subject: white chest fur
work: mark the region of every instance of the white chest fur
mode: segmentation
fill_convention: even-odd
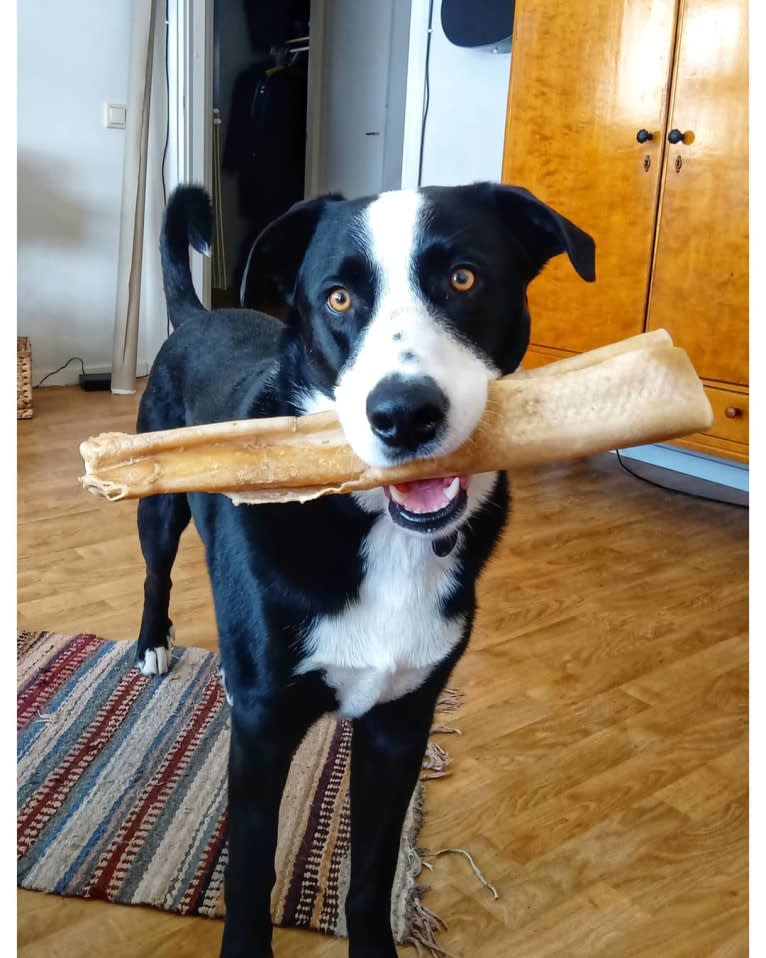
[[[443,558],[435,556],[429,539],[404,532],[385,515],[376,521],[365,542],[366,570],[358,597],[342,613],[317,620],[306,638],[307,655],[299,667],[299,673],[322,669],[326,680],[337,692],[340,716],[358,717],[377,704],[403,696],[423,683],[435,665],[444,659],[460,640],[464,625],[463,617],[447,620],[440,610],[441,602],[454,589],[457,560],[454,552]]]

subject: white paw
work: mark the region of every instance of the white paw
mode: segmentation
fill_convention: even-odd
[[[169,650],[161,647],[147,650],[143,660],[139,667],[141,672],[145,675],[163,675],[168,672],[170,655]]]

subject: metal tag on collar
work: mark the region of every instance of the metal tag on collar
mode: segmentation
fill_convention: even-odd
[[[456,545],[458,540],[458,530],[440,539],[433,540],[432,545],[433,552],[439,557],[446,557],[452,552]]]

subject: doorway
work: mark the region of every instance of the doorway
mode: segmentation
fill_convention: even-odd
[[[177,80],[171,79],[171,101],[177,105],[178,181],[203,183],[213,197],[216,228],[212,260],[192,254],[192,271],[205,303],[214,307],[241,305],[241,277],[251,243],[262,227],[302,198],[334,191],[351,198],[414,184],[411,170],[420,146],[423,75],[411,68],[414,47],[421,45],[427,31],[427,0],[170,0],[178,12],[178,22],[170,24],[178,39]],[[247,305],[274,312],[274,292],[265,288],[250,290],[248,277]]]
[[[211,139],[212,196],[216,226],[211,267],[212,307],[239,306],[241,277],[249,248],[258,233],[271,221],[303,197],[305,181],[310,0],[213,0],[212,72],[212,122]],[[259,296],[260,309],[271,305]]]

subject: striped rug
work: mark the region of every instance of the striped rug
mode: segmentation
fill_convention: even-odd
[[[200,649],[176,648],[172,670],[163,680],[144,676],[135,669],[133,643],[104,641],[91,634],[24,633],[18,638],[18,884],[24,888],[130,904],[146,904],[184,915],[223,916],[223,874],[226,863],[226,778],[229,714],[217,673],[218,657]],[[349,789],[350,725],[327,718],[313,727],[296,754],[282,803],[272,912],[276,924],[345,935],[344,901],[349,878]],[[397,942],[432,941],[428,910],[420,904],[416,878],[421,863],[415,850],[424,787],[420,783],[411,803],[402,839],[392,907],[392,922]]]

